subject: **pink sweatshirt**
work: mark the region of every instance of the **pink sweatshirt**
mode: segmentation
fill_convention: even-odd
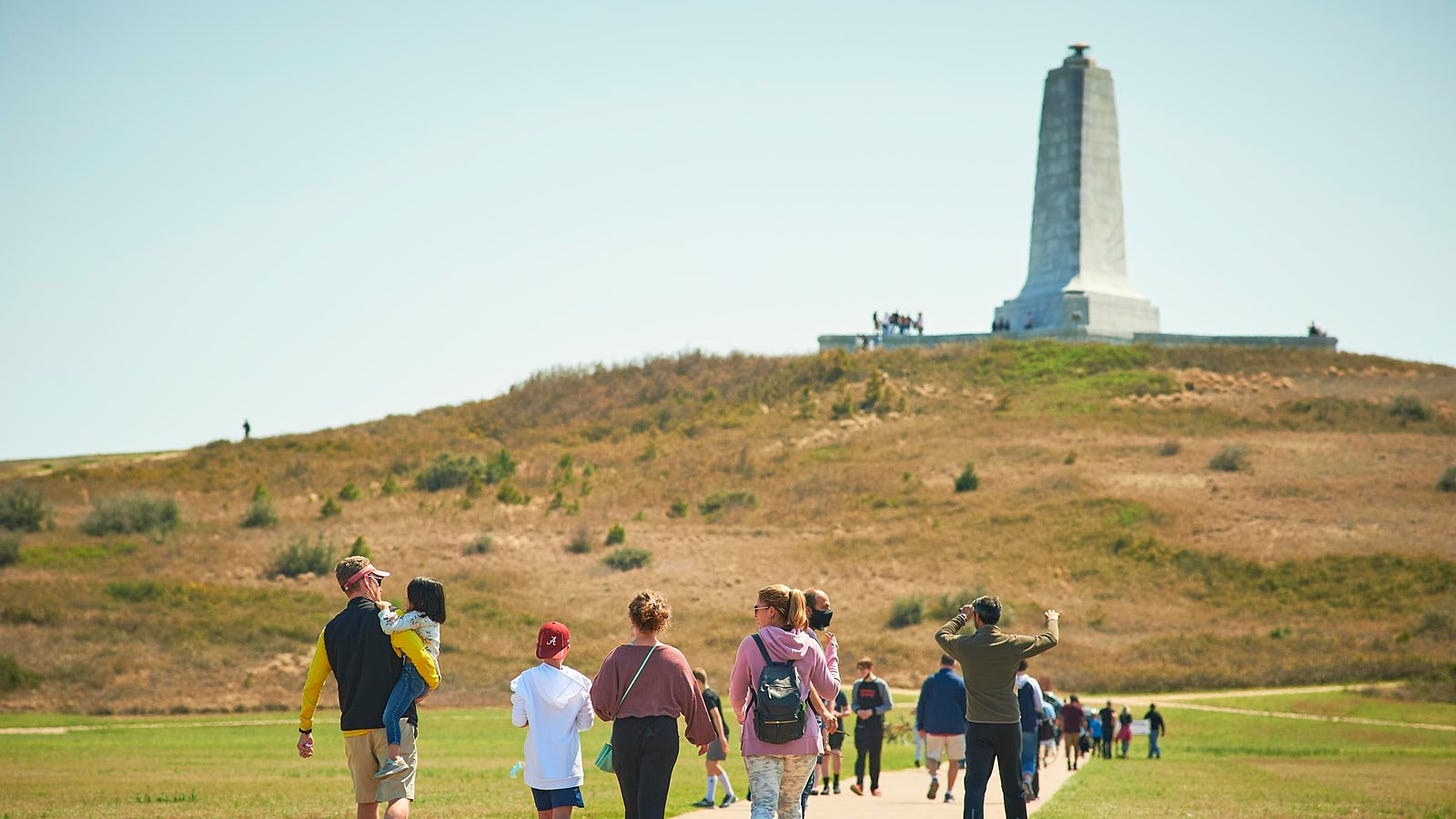
[[[823,750],[817,719],[810,706],[806,717],[806,730],[804,736],[790,743],[774,744],[762,742],[757,737],[749,701],[765,662],[751,634],[740,643],[730,675],[729,698],[742,729],[740,735],[742,756],[820,754]],[[807,700],[810,688],[816,691],[825,702],[832,704],[839,691],[837,644],[831,640],[827,657],[812,633],[767,626],[757,632],[764,643],[770,658],[777,662],[792,661],[799,673],[801,694]]]

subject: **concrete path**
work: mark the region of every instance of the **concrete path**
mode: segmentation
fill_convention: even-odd
[[[945,771],[941,771],[942,791],[933,801],[926,798],[930,777],[922,767],[904,770],[886,771],[881,774],[881,797],[873,797],[866,789],[865,796],[855,796],[847,787],[853,780],[852,776],[842,781],[842,794],[810,797],[808,819],[959,819],[963,812],[964,781],[958,776],[955,788],[956,803],[943,803]],[[1074,773],[1066,770],[1064,760],[1059,757],[1041,771],[1041,797],[1028,805],[1028,813],[1033,813],[1053,795]],[[999,788],[998,774],[993,768],[985,805],[987,819],[1004,819],[1005,815]],[[748,804],[741,800],[724,811],[722,816],[735,811],[745,816],[749,813]],[[1084,757],[1080,765],[1097,764],[1097,760],[1090,761]]]

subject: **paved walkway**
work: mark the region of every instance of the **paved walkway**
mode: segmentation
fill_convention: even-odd
[[[848,784],[853,781],[852,775],[843,782],[842,794],[810,797],[808,817],[823,819],[959,819],[962,815],[964,795],[963,780],[958,776],[955,788],[956,803],[943,803],[943,792],[934,800],[925,799],[930,778],[922,767],[907,770],[887,771],[881,774],[881,797],[873,797],[868,792],[863,796],[856,796],[849,791]],[[1028,813],[1033,813],[1053,795],[1074,773],[1065,769],[1064,760],[1059,757],[1041,771],[1041,797],[1028,805]],[[1005,815],[1000,793],[998,773],[993,769],[985,805],[987,819],[1004,819]],[[727,810],[747,815],[749,811],[747,803],[741,800]],[[1081,765],[1096,764],[1096,760],[1089,762],[1084,756]],[[941,781],[943,787],[946,773],[942,768]]]

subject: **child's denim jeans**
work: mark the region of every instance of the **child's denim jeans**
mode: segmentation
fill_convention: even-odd
[[[383,720],[388,743],[399,744],[402,736],[400,720],[412,702],[426,691],[427,685],[409,660],[405,660],[402,672],[393,690],[386,706]]]

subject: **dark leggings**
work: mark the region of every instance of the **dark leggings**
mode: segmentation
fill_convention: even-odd
[[[1026,819],[1027,812],[1019,774],[1022,734],[1019,723],[979,723],[971,722],[967,731],[967,763],[964,781],[966,790],[963,814],[964,819],[983,819],[986,789],[994,762],[999,771],[1006,819]]]
[[[676,718],[660,716],[637,718],[619,718],[612,723],[613,760],[625,811],[625,819],[663,819],[673,769],[679,753],[679,738]]]
[[[868,764],[871,790],[878,790],[881,765],[881,754],[883,742],[883,722],[875,722],[864,725],[856,724],[854,735],[854,742],[856,753],[854,768],[857,784],[863,785],[866,771],[866,757],[868,757]]]

